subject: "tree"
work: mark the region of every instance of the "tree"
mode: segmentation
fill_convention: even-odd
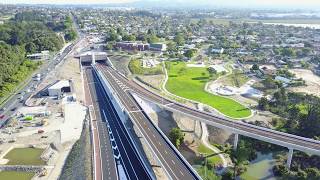
[[[155,43],[159,42],[159,38],[154,34],[150,34],[152,35],[148,36],[147,41],[150,43]]]
[[[122,38],[123,41],[135,41],[136,40],[136,36],[135,36],[131,34],[132,35],[124,35]]]
[[[185,40],[183,35],[180,33],[179,33],[175,36],[174,41],[175,43],[176,41],[177,45],[182,46],[185,44]]]
[[[36,52],[38,48],[36,46],[33,42],[30,42],[25,45],[26,52],[31,53],[35,53]]]
[[[189,58],[190,59],[194,56],[195,52],[195,50],[194,49],[190,49],[188,50],[184,53],[185,57]]]
[[[259,109],[264,111],[268,110],[269,106],[269,103],[267,98],[265,97],[261,97],[263,98],[260,98],[258,105]]]
[[[167,44],[167,48],[169,52],[173,52],[177,50],[176,43],[174,42],[170,42]]]
[[[273,89],[278,88],[277,84],[276,83],[272,78],[273,77],[268,76],[267,78],[262,81],[262,82],[266,88]]]
[[[73,29],[72,29],[68,31],[67,31],[65,35],[65,39],[66,41],[70,41],[75,40],[77,36],[77,32]]]
[[[108,41],[117,41],[118,39],[118,34],[116,32],[112,30],[113,31],[111,31],[107,34],[106,39]]]
[[[253,64],[253,67],[252,65],[251,70],[256,71],[254,70],[259,70],[259,68],[258,64]]]
[[[172,128],[169,134],[169,138],[171,142],[175,145],[175,147],[179,148],[181,144],[184,140],[184,132],[183,134],[180,128]]]

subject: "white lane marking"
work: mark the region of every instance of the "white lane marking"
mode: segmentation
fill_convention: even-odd
[[[141,110],[138,110],[134,111],[129,111],[129,113],[133,113],[142,112]]]

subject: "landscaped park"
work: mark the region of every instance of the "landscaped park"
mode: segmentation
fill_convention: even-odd
[[[187,67],[186,62],[175,61],[165,63],[168,73],[168,80],[166,85],[166,89],[171,93],[181,97],[209,105],[217,110],[221,113],[229,117],[234,118],[243,118],[247,117],[251,115],[251,111],[247,108],[241,104],[229,98],[224,97],[217,95],[215,95],[205,91],[205,87],[206,83],[218,77],[218,75],[210,74],[206,67]]]

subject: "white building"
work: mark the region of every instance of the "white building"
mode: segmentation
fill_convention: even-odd
[[[59,81],[50,87],[48,89],[49,96],[54,97],[59,97],[64,93],[71,92],[71,86],[70,81],[66,80],[63,80]]]

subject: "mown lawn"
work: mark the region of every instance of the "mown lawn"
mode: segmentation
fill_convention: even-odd
[[[186,67],[186,63],[182,62],[167,62],[166,66],[168,71],[168,75],[169,77],[166,85],[166,89],[170,92],[178,96],[203,103],[211,106],[216,109],[220,112],[230,117],[235,118],[242,118],[247,117],[251,115],[251,111],[239,103],[231,99],[209,93],[204,90],[206,82],[210,81],[210,77],[209,73],[206,68],[192,67]]]
[[[44,151],[43,149],[33,148],[14,148],[16,149],[12,149],[8,154],[6,154],[4,158],[9,160],[10,161],[6,164],[9,165],[45,165],[45,163],[40,157],[43,151]]]
[[[35,174],[36,173],[29,172],[25,172],[9,171],[1,171],[0,174],[0,179],[3,180],[31,180],[32,178]]]

